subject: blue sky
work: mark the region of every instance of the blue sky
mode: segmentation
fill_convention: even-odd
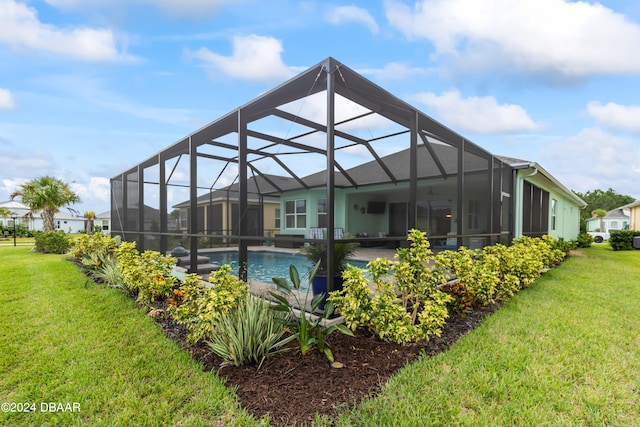
[[[0,0],[0,200],[4,200],[25,181],[48,173],[69,182],[84,201],[77,210],[107,211],[109,204],[109,178],[146,159],[209,122],[247,102],[330,55],[494,154],[536,161],[569,188],[581,192],[608,188],[640,199],[640,1],[606,0],[599,3],[556,0],[395,0],[373,1],[205,0]]]

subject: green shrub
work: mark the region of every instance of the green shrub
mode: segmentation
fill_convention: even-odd
[[[189,332],[187,340],[192,343],[196,343],[205,340],[210,340],[213,336],[215,324],[214,320],[223,315],[228,313],[237,308],[238,304],[248,295],[248,285],[232,274],[231,266],[223,265],[219,270],[210,275],[209,281],[213,284],[212,288],[203,286],[202,279],[198,274],[188,274],[179,287],[181,303],[170,306],[168,309],[175,321],[185,326]]]
[[[51,231],[40,233],[35,237],[35,250],[42,253],[64,254],[69,251],[71,244],[69,237],[62,231]]]
[[[577,242],[577,247],[582,248],[587,248],[591,246],[594,241],[594,239],[586,233],[581,233],[578,235]]]
[[[175,264],[175,259],[169,256],[165,256],[156,251],[146,250],[141,254],[136,251],[136,242],[124,242],[114,250],[118,262],[120,271],[124,279],[123,285],[128,289],[137,294],[137,302],[142,305],[148,305],[156,300],[162,300],[167,298],[171,295],[177,279],[171,275],[173,267]]]
[[[516,251],[510,250],[507,246],[500,244],[490,246],[486,246],[483,250],[486,255],[494,256],[497,261],[497,268],[498,280],[496,290],[496,297],[503,299],[509,298],[522,288],[520,277],[518,274],[518,264]]]
[[[435,261],[425,233],[415,229],[409,231],[410,248],[399,248],[394,261],[381,258],[369,262],[368,266],[376,286],[375,294],[364,288],[367,282],[363,270],[350,266],[343,275],[344,282],[342,291],[331,292],[329,299],[345,319],[345,324],[354,330],[360,326],[366,326],[382,339],[394,342],[403,343],[427,339],[432,335],[439,335],[448,317],[447,304],[452,299],[440,289],[447,283],[447,271]]]
[[[617,230],[610,233],[609,243],[614,251],[627,250],[633,250],[633,238],[636,236],[640,236],[640,231],[624,230]]]
[[[72,247],[71,253],[76,259],[81,260],[96,254],[101,254],[112,253],[117,246],[117,241],[112,237],[104,235],[100,232],[92,234],[82,234],[76,238]]]
[[[323,320],[329,319],[334,310],[333,305],[330,301],[326,303],[322,316],[316,316],[311,314],[317,311],[325,294],[313,295],[309,310],[307,310],[307,292],[303,301],[300,297],[301,282],[298,270],[294,265],[290,265],[289,269],[291,285],[283,278],[272,278],[279,292],[269,292],[277,303],[271,308],[275,311],[287,314],[284,319],[280,319],[298,341],[301,354],[305,355],[315,348],[324,354],[331,363],[335,360],[326,340],[329,335],[335,331],[339,331],[348,335],[353,335],[351,331],[341,324],[336,324],[329,326],[323,325]],[[320,268],[319,260],[309,276],[309,284]]]
[[[248,364],[262,364],[266,357],[284,351],[283,346],[295,338],[294,336],[283,338],[286,331],[284,322],[286,315],[273,311],[266,302],[248,293],[235,309],[212,320],[213,324],[212,329],[216,331],[207,343],[210,349],[224,360],[224,365],[242,366]]]
[[[436,262],[446,267],[458,281],[458,285],[451,284],[442,288],[456,300],[457,311],[462,314],[476,304],[485,305],[493,301],[498,285],[499,278],[498,271],[498,258],[490,253],[479,250],[472,250],[462,247],[455,251],[443,251],[437,255]]]
[[[126,286],[124,276],[120,270],[116,257],[107,255],[102,261],[101,265],[96,268],[93,273],[94,277],[103,281],[107,287],[116,288],[122,291],[126,295],[131,297],[135,295],[135,292],[131,288]]]

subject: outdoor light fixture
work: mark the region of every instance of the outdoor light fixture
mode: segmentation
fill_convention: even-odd
[[[16,221],[18,217],[17,213],[13,211],[12,211],[10,215],[10,216],[13,221],[13,230],[14,244],[14,248],[16,245]]]

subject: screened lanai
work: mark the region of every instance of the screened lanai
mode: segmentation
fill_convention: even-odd
[[[276,242],[298,245],[319,240],[308,231],[320,226],[327,230],[343,229],[345,233],[325,233],[319,239],[328,245],[328,257],[333,257],[333,243],[340,240],[371,241],[358,227],[377,227],[379,243],[398,244],[405,240],[407,229],[420,228],[436,241],[451,246],[469,245],[480,240],[485,244],[508,243],[513,236],[514,170],[510,165],[365,78],[333,58],[328,58],[286,82],[196,131],[134,167],[111,179],[111,210],[112,234],[137,241],[139,249],[152,249],[167,252],[180,240],[189,250],[192,265],[196,265],[198,251],[217,245],[237,245],[240,265],[246,264],[248,246]],[[321,194],[320,202],[299,203],[307,194]]]

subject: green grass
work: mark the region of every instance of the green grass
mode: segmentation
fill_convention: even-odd
[[[605,244],[585,250],[587,257],[573,257],[538,280],[533,287],[520,292],[478,328],[455,344],[450,350],[435,357],[424,357],[394,375],[379,395],[345,412],[334,425],[389,426],[441,425],[500,426],[640,426],[640,251],[614,252]],[[81,412],[77,413],[38,413],[0,413],[0,425],[251,425],[258,423],[238,407],[234,392],[225,388],[215,374],[202,372],[202,368],[163,334],[156,324],[118,292],[93,284],[85,288],[85,277],[63,257],[30,253],[29,248],[0,247],[0,402],[79,402]],[[316,425],[330,424],[320,418]]]
[[[0,403],[35,403],[36,411],[32,413],[0,412],[0,425],[24,425],[215,425],[255,423],[239,406],[234,392],[227,389],[215,374],[202,372],[202,367],[163,334],[157,324],[120,293],[92,283],[86,286],[86,280],[75,265],[58,256],[32,253],[28,247],[0,247],[0,383]],[[41,412],[41,402],[80,404],[80,411],[72,413]]]
[[[545,274],[532,288],[522,291],[472,333],[463,338],[447,352],[432,358],[425,357],[403,370],[390,381],[380,396],[364,403],[341,418],[340,425],[442,425],[499,426],[634,426],[640,424],[640,251],[614,252],[605,244],[584,251],[588,257],[572,257],[560,267]]]

